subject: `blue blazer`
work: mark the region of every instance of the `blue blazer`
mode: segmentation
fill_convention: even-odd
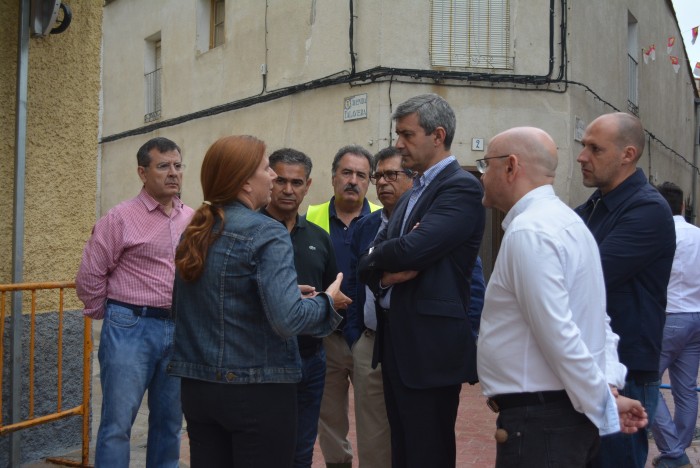
[[[350,277],[347,284],[353,303],[347,308],[347,321],[344,331],[344,335],[351,348],[367,326],[364,321],[364,305],[366,301],[366,285],[357,279],[357,265],[359,256],[368,249],[376,237],[381,224],[381,214],[383,210],[378,210],[358,220],[354,230],[350,247]],[[470,300],[467,314],[469,319],[473,335],[477,338],[480,325],[480,319],[484,303],[485,289],[485,281],[481,259],[477,256],[472,273]]]
[[[420,273],[413,279],[396,285],[392,289],[389,314],[391,339],[394,347],[398,372],[403,384],[411,388],[424,389],[478,381],[476,369],[476,347],[468,316],[470,300],[472,270],[476,260],[484,229],[485,213],[481,202],[483,191],[479,181],[454,161],[443,169],[425,190],[411,212],[402,233],[402,223],[412,189],[405,193],[399,201],[387,227],[379,233],[371,253],[364,254],[358,261],[359,279],[368,285],[378,295],[382,272],[416,270]],[[382,339],[375,341],[375,359],[382,361]],[[378,338],[382,336],[384,320],[378,320]],[[419,228],[412,229],[419,222]]]

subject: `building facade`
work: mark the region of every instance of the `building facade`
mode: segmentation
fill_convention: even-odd
[[[696,92],[682,44],[671,53],[680,57],[681,69],[675,73],[665,48],[667,36],[681,37],[670,0],[650,3],[646,1],[494,0],[369,1],[345,0],[152,0],[111,0],[104,10],[104,107],[100,207],[101,213],[138,191],[140,181],[132,175],[134,154],[139,145],[152,136],[164,135],[180,143],[187,165],[182,198],[193,206],[200,205],[199,166],[207,147],[217,138],[227,134],[252,134],[266,141],[269,152],[280,147],[295,147],[309,154],[314,162],[314,183],[305,201],[308,205],[326,200],[332,195],[330,165],[337,148],[355,142],[374,152],[394,142],[391,114],[398,103],[419,93],[436,92],[448,100],[457,112],[457,132],[452,150],[465,169],[474,170],[474,161],[484,156],[484,146],[494,134],[512,126],[533,125],[547,130],[559,145],[560,162],[554,186],[558,195],[572,206],[584,201],[592,191],[583,187],[577,157],[583,128],[598,115],[616,110],[636,112],[648,131],[648,144],[640,164],[653,182],[674,181],[690,194],[698,170],[693,166]],[[494,213],[482,251],[488,272],[498,247],[500,217]],[[642,49],[656,43],[656,59],[645,65]]]

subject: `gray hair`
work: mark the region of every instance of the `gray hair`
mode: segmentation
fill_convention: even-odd
[[[369,163],[370,171],[371,173],[374,169],[372,155],[363,147],[359,145],[348,145],[339,149],[334,158],[332,164],[332,175],[335,175],[338,166],[340,161],[344,155],[349,154],[365,157]]]
[[[419,125],[423,128],[426,134],[430,134],[434,132],[436,128],[440,127],[444,128],[446,134],[444,142],[445,149],[450,149],[455,134],[456,124],[456,118],[454,112],[448,103],[441,97],[436,94],[423,94],[409,99],[399,105],[391,118],[397,120],[413,113],[417,113],[419,121]]]

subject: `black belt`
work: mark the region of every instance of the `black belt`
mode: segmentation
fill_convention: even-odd
[[[322,342],[318,342],[311,346],[304,347],[300,347],[299,350],[300,356],[303,358],[308,358],[315,355],[320,351],[322,344]]]
[[[487,401],[487,406],[493,411],[497,413],[503,410],[518,407],[539,405],[561,401],[569,399],[565,390],[548,391],[525,393],[519,393],[503,394],[491,397]]]
[[[111,299],[107,299],[107,303],[126,308],[132,311],[135,316],[149,318],[157,318],[166,319],[171,318],[171,310],[169,309],[144,306],[139,306],[115,300]]]

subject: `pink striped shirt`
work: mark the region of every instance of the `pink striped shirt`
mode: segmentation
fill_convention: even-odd
[[[76,279],[76,292],[85,306],[83,314],[97,320],[103,318],[105,302],[108,298],[140,306],[170,308],[175,269],[174,262],[175,251],[182,233],[190,221],[193,210],[181,202],[177,197],[173,197],[173,208],[169,217],[157,202],[143,188],[137,197],[123,202],[113,208],[95,224],[92,234],[85,247]]]

